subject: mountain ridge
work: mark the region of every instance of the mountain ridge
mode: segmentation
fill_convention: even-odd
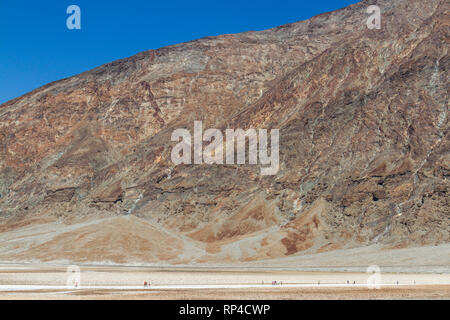
[[[175,264],[245,262],[381,244],[387,248],[404,248],[449,243],[448,176],[450,165],[448,131],[448,4],[444,1],[398,1],[373,1],[382,8],[382,29],[369,30],[366,25],[368,0],[302,21],[263,31],[204,38],[155,50],[149,50],[49,84],[0,106],[0,219],[6,239],[0,248],[0,259],[25,259],[29,257],[54,260],[76,257],[75,261],[106,260],[125,262],[132,257],[147,262],[163,261]],[[242,165],[173,165],[170,160],[171,132],[178,127],[192,129],[194,120],[203,120],[205,128],[280,128],[280,171],[273,177],[260,177],[258,166]],[[33,233],[19,241],[12,236],[35,225],[42,225],[44,237]],[[83,222],[97,220],[106,230],[84,229]],[[149,232],[171,235],[143,236],[146,225]],[[53,222],[60,235],[44,226]],[[105,248],[95,256],[97,241]],[[158,242],[164,242],[169,248],[159,249]],[[77,232],[62,231],[78,225]],[[8,234],[22,245],[9,240]]]

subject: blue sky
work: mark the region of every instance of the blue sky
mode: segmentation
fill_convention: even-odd
[[[172,0],[132,0],[114,1],[92,0],[32,0],[28,1],[14,0],[0,0],[0,104],[12,99],[50,82],[77,74],[111,61],[130,56],[145,50],[158,48],[207,36],[256,30],[263,30],[284,24],[307,19],[318,14],[342,8],[359,0],[318,0],[314,1],[292,0],[269,1],[265,0],[208,0],[192,0],[188,1]],[[67,7],[74,4],[81,8],[81,30],[67,30],[66,21],[69,16],[66,12]]]

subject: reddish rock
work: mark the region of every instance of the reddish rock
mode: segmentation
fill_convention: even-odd
[[[66,224],[109,216],[132,215],[165,232],[205,247],[205,256],[192,256],[176,259],[173,253],[163,257],[173,262],[250,260],[289,255],[304,251],[313,252],[378,243],[390,246],[416,246],[449,242],[449,193],[450,152],[448,114],[448,70],[449,8],[446,0],[380,0],[361,2],[340,10],[269,30],[206,38],[143,53],[107,64],[76,76],[51,83],[0,106],[0,230],[12,230],[42,217],[60,217]],[[257,165],[173,165],[170,158],[172,131],[177,128],[193,129],[193,120],[202,120],[205,128],[280,128],[280,170],[276,176],[261,176]],[[368,30],[366,7],[378,3],[382,12],[382,29]],[[91,259],[127,260],[122,254],[108,256],[106,248]],[[134,259],[156,256],[135,254],[143,246],[131,246],[123,239],[124,250],[132,251]],[[87,254],[86,247],[79,248],[72,233],[70,239],[77,257]],[[233,243],[241,248],[241,255],[234,258],[228,250]],[[0,256],[21,259],[21,255],[10,254],[0,247]],[[64,237],[59,235],[47,247],[53,250]],[[182,246],[177,239],[175,252],[181,252]],[[101,245],[108,246],[105,235]],[[120,232],[119,223],[113,226]]]

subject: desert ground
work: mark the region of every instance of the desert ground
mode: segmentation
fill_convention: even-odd
[[[444,244],[405,248],[394,248],[375,244],[363,247],[338,249],[322,252],[308,252],[270,259],[248,260],[246,254],[251,249],[251,243],[243,242],[238,245],[224,246],[219,250],[223,257],[216,262],[205,263],[203,257],[213,257],[203,243],[179,235],[173,239],[141,219],[134,217],[114,217],[108,219],[80,222],[66,225],[61,223],[41,223],[16,227],[0,233],[0,299],[450,299],[450,244]],[[380,271],[380,289],[370,289],[367,285],[368,279],[376,276],[372,271]],[[141,239],[147,236],[153,250],[139,245],[136,239]],[[183,261],[195,261],[184,265]],[[151,284],[144,288],[144,282]]]
[[[237,268],[151,267],[121,266],[79,266],[79,274],[76,268],[67,265],[37,264],[0,264],[0,299],[211,299],[450,299],[450,273],[380,273],[380,288],[369,288],[366,281],[374,274],[359,272],[307,272],[303,271],[259,268]],[[145,281],[151,285],[144,288]]]

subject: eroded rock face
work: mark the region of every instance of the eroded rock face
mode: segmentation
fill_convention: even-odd
[[[123,244],[135,259],[146,261],[166,260],[172,263],[244,261],[380,243],[390,247],[419,246],[449,242],[449,194],[450,150],[448,116],[448,76],[449,4],[446,0],[364,1],[341,10],[270,30],[206,38],[139,54],[45,86],[0,106],[0,219],[3,231],[16,229],[44,217],[71,224],[90,219],[131,215],[168,235],[166,239],[174,239],[172,254],[137,254],[153,246]],[[206,128],[276,128],[280,130],[280,170],[276,176],[261,176],[259,165],[175,165],[170,161],[171,133],[177,128],[193,129],[193,120],[202,120]],[[382,29],[368,30],[366,7],[378,4],[382,12]],[[78,249],[76,237],[71,233],[71,247],[82,262],[87,259],[86,245]],[[94,260],[113,259],[110,255],[96,252]],[[9,254],[5,248],[2,257],[23,258],[25,254]],[[52,250],[63,240],[60,235],[50,241]],[[38,249],[29,253],[44,259]],[[104,236],[102,246],[109,246]]]

